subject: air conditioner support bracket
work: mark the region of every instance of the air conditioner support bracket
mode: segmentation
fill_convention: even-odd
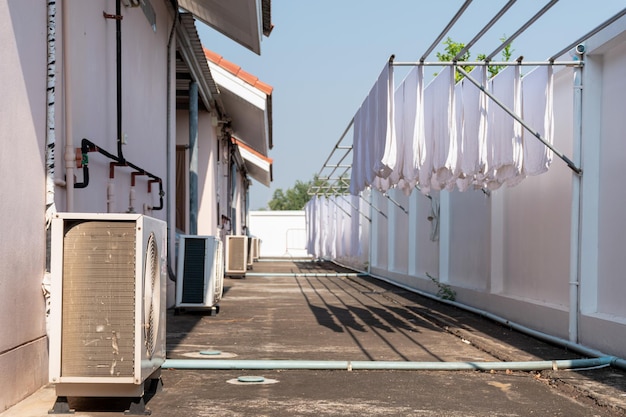
[[[74,414],[75,410],[74,409],[70,409],[68,401],[68,398],[65,396],[59,396],[56,400],[54,405],[52,409],[48,411],[48,414]]]
[[[146,408],[145,404],[144,397],[138,397],[134,398],[129,407],[129,409],[124,412],[124,415],[151,415],[151,411]]]
[[[146,406],[146,401],[149,401],[153,396],[162,391],[163,387],[163,383],[160,374],[160,370],[151,375],[154,377],[145,380],[144,385],[145,392],[142,397],[138,397],[133,399],[129,407],[130,408],[123,413],[126,415],[151,415],[151,411]]]

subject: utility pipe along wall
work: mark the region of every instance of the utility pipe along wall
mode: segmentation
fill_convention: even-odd
[[[515,362],[421,362],[399,361],[329,361],[307,360],[222,360],[200,359],[168,359],[163,363],[162,369],[225,370],[349,370],[439,370],[455,371],[464,370],[477,370],[486,371],[507,370],[530,371],[587,368],[603,366],[610,366],[617,358],[610,356],[600,358],[569,360]]]

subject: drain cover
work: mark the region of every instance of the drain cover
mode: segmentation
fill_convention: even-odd
[[[249,383],[261,383],[265,381],[265,378],[262,376],[240,376],[236,379],[240,382]]]
[[[237,355],[231,352],[227,352],[215,350],[202,350],[204,351],[185,352],[180,354],[181,356],[190,358],[201,359],[220,359],[233,358],[237,356]]]
[[[199,352],[202,355],[207,355],[212,356],[221,355],[222,352],[218,350],[204,350]]]
[[[227,383],[235,385],[249,385],[247,386],[256,385],[260,385],[275,384],[279,382],[277,379],[266,378],[262,376],[239,376],[241,377],[234,378],[227,381]]]

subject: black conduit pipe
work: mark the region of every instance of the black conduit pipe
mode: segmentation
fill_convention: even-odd
[[[121,166],[128,166],[140,174],[148,176],[153,181],[159,183],[159,192],[160,204],[158,207],[154,207],[151,209],[157,211],[163,209],[164,202],[163,199],[165,194],[163,190],[163,184],[161,178],[149,172],[130,162],[123,160],[101,148],[86,138],[83,138],[81,142],[82,164],[83,178],[83,182],[74,184],[74,188],[86,188],[89,184],[88,152],[97,152],[114,161]]]
[[[151,182],[158,182],[160,203],[158,207],[153,207],[152,210],[162,210],[164,206],[163,198],[165,194],[163,190],[163,184],[161,178],[125,160],[122,147],[123,143],[122,114],[122,46],[121,23],[122,18],[121,11],[121,0],[116,0],[116,9],[114,17],[106,14],[105,18],[114,18],[116,22],[116,68],[117,86],[116,91],[117,141],[117,156],[110,153],[99,147],[89,140],[84,138],[81,143],[83,182],[74,184],[74,188],[86,188],[89,184],[88,152],[97,152],[116,162],[119,166],[127,166],[131,168],[141,175],[146,175],[151,178]]]
[[[121,11],[121,0],[116,0],[116,57],[117,94],[117,149],[119,162],[124,164],[125,160],[122,148],[123,143],[122,136],[123,132],[122,131],[122,46],[121,23],[122,18]]]

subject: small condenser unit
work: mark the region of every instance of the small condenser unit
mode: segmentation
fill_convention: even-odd
[[[252,257],[253,261],[256,261],[260,259],[260,239],[256,237],[252,237]]]
[[[213,236],[181,235],[179,240],[177,275],[176,302],[176,308],[215,308],[220,301],[223,293],[224,259],[221,240]]]
[[[244,276],[247,270],[248,258],[248,237],[244,236],[226,235],[225,266],[225,275],[232,276]]]
[[[58,213],[52,221],[51,271],[52,275],[49,380],[56,385],[57,397],[141,397],[148,382],[158,379],[166,351],[165,339],[167,266],[166,261],[166,222],[142,215],[133,214]]]
[[[251,270],[252,269],[253,269],[254,258],[253,257],[254,249],[253,245],[254,239],[255,238],[249,237],[247,239],[247,269]]]

